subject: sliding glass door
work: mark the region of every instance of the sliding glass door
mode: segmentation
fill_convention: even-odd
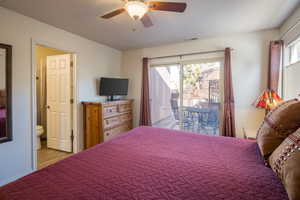
[[[150,67],[150,98],[151,114],[151,118],[153,126],[172,129],[180,129],[180,104],[181,106],[180,97],[180,92],[181,88],[180,81],[181,68],[179,64],[174,64],[170,65],[166,65],[154,67]]]
[[[183,101],[182,110],[183,114],[182,121],[182,129],[185,130],[198,133],[202,133],[212,135],[219,135],[220,104],[221,100],[220,82],[220,78],[221,62],[219,61],[209,62],[201,62],[189,64],[184,64],[182,68],[183,77],[182,90],[182,103]]]
[[[151,108],[152,122],[153,126],[157,127],[181,130],[197,133],[212,135],[219,135],[221,102],[222,102],[222,68],[222,60],[212,60],[210,61],[200,61],[196,62],[175,64],[156,66],[150,67],[150,86]]]

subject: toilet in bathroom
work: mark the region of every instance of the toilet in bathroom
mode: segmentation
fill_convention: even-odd
[[[41,138],[40,138],[44,131],[43,127],[39,125],[38,124],[36,128],[37,136],[37,144],[36,142],[37,146],[36,144],[37,150],[41,149]]]

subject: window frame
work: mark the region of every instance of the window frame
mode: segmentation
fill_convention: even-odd
[[[278,87],[281,89],[280,93],[282,97],[284,100],[288,100],[287,97],[287,91],[286,87],[287,83],[287,70],[288,68],[298,64],[300,64],[300,37],[299,37],[292,42],[288,44],[283,46],[283,59],[281,69],[280,77],[281,81],[280,80],[281,87]],[[298,55],[296,60],[293,60],[292,56],[293,51],[297,51],[295,49],[298,44],[299,46],[299,50]],[[296,54],[296,52],[293,53]]]
[[[293,42],[285,47],[287,49],[286,51],[288,55],[287,56],[287,62],[285,66],[288,66],[294,64],[298,62],[300,62],[300,38],[297,39]]]
[[[175,65],[179,66],[180,70],[180,84],[180,89],[179,87],[180,93],[180,98],[179,103],[180,103],[179,107],[180,111],[180,118],[183,118],[183,113],[182,109],[184,105],[183,104],[183,89],[184,91],[183,85],[183,81],[184,69],[185,65],[194,64],[198,64],[214,62],[219,62],[220,64],[220,102],[219,117],[220,121],[219,122],[219,135],[222,135],[223,119],[224,112],[223,114],[224,108],[224,57],[222,56],[214,56],[216,57],[206,58],[194,59],[182,60],[181,58],[177,61],[171,62],[173,61],[169,61],[161,62],[161,65],[158,61],[154,64],[150,63],[149,66],[149,75],[150,73],[151,68],[155,68],[171,66]],[[152,98],[150,93],[150,101],[152,104]],[[149,82],[151,82],[151,78],[150,77]]]

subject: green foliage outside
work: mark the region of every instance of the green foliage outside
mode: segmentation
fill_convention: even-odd
[[[201,75],[202,71],[198,64],[192,64],[190,65],[186,65],[184,68],[183,78],[184,88],[192,88],[196,87],[199,88],[199,85],[202,78]]]

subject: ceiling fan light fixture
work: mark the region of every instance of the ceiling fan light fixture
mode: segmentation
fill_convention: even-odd
[[[149,8],[148,8],[147,4],[144,3],[140,1],[130,1],[126,3],[125,8],[128,13],[130,16],[132,18],[136,20],[140,19],[147,13]]]

